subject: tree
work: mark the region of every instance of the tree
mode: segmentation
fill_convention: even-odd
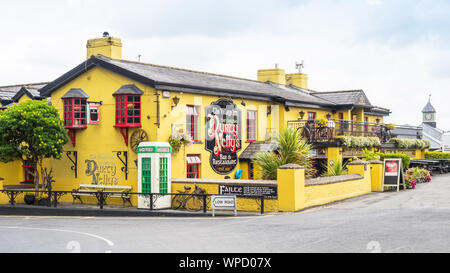
[[[280,166],[291,163],[299,164],[307,169],[311,170],[310,153],[311,147],[302,137],[299,131],[288,127],[279,133],[277,150],[273,152],[261,152],[255,155],[253,162],[261,167],[262,171],[262,179],[275,180],[277,177],[277,170]]]
[[[61,159],[63,151],[63,147],[69,140],[66,130],[56,108],[47,104],[45,100],[41,101],[29,100],[13,106],[4,111],[0,112],[0,161],[6,163],[16,160],[21,160],[24,165],[31,165],[34,171],[33,175],[36,192],[39,190],[39,171],[42,175],[42,191],[47,187],[45,181],[47,172],[43,167],[43,160],[47,158]]]

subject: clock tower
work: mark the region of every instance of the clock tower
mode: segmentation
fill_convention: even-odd
[[[423,123],[425,123],[435,128],[436,128],[436,121],[435,119],[436,111],[430,102],[431,95],[430,94],[429,100],[425,107],[423,108],[422,113]]]

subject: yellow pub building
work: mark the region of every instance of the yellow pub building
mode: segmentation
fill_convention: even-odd
[[[138,192],[138,155],[140,144],[150,142],[172,144],[170,175],[172,179],[235,179],[260,181],[258,169],[250,160],[257,152],[275,150],[274,144],[270,140],[281,130],[287,127],[302,128],[310,122],[311,130],[305,136],[313,145],[313,157],[318,160],[336,161],[346,157],[345,149],[333,137],[343,135],[376,136],[375,126],[383,123],[383,118],[391,113],[389,109],[372,105],[363,90],[350,90],[321,92],[308,89],[308,76],[303,73],[288,73],[279,68],[257,70],[257,80],[248,79],[126,60],[122,60],[122,41],[118,38],[105,36],[87,41],[87,59],[51,82],[0,88],[2,106],[30,99],[45,99],[58,110],[71,140],[65,145],[62,160],[48,159],[45,165],[53,169],[54,190],[75,190],[82,184],[130,186],[133,192]],[[4,188],[24,188],[30,180],[21,162],[1,164],[0,170]],[[333,131],[323,134],[314,131],[314,121],[320,119],[332,123]],[[137,201],[133,196],[131,204],[136,205]]]

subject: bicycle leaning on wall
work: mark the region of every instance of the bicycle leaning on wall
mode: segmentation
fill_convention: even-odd
[[[177,190],[179,194],[175,195],[172,200],[172,209],[176,209],[183,208],[189,211],[198,211],[203,210],[204,203],[203,200],[204,197],[202,195],[206,194],[206,190],[196,185],[192,193],[190,193],[191,187],[187,186],[184,186],[185,191]]]

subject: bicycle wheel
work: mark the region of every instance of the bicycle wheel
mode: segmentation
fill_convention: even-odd
[[[174,196],[173,196],[171,204],[172,205],[172,209],[178,209],[182,206],[183,202],[183,195],[176,195]]]
[[[203,209],[203,203],[200,199],[199,197],[195,196],[190,196],[186,201],[185,208],[189,211],[199,211]]]

